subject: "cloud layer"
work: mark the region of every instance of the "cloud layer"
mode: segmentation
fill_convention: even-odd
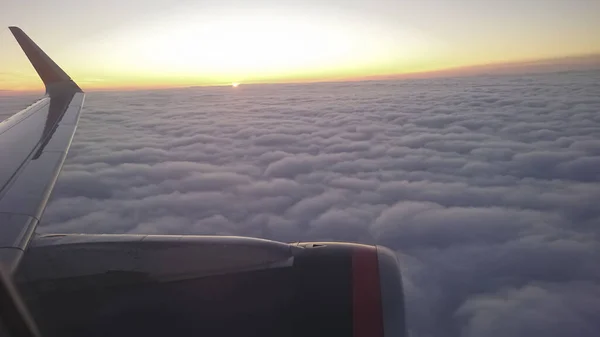
[[[600,207],[600,74],[596,72],[427,80],[298,85],[261,85],[232,88],[196,88],[162,91],[89,94],[72,148],[40,230],[48,232],[203,234],[248,235],[285,241],[344,240],[383,244],[397,251],[402,261],[406,287],[409,328],[413,336],[599,336],[600,328],[597,315],[600,310]]]

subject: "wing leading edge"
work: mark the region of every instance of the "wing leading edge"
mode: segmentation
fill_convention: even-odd
[[[46,86],[46,95],[37,102],[0,123],[0,264],[11,273],[15,270],[40,220],[65,159],[77,126],[80,112],[84,99],[84,93],[58,65],[20,29],[16,27],[9,28]]]

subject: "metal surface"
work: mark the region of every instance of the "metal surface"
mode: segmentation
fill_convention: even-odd
[[[9,247],[0,248],[0,264],[7,272],[12,273],[16,270],[24,254],[23,250],[19,248]]]
[[[307,243],[289,244],[247,237],[50,234],[37,236],[31,243],[15,276],[25,300],[42,331],[49,336],[128,336],[133,335],[156,336],[172,335],[233,336],[241,335],[272,336],[365,336],[406,337],[404,325],[402,289],[398,263],[393,252],[381,247],[347,243]]]
[[[36,219],[24,214],[4,213],[0,213],[0,224],[2,224],[2,236],[0,236],[0,248],[5,248],[10,247],[21,248],[24,244],[20,238],[28,237],[32,234],[27,232],[32,225],[35,226],[32,222],[37,222]]]
[[[11,277],[0,268],[0,336],[25,337],[34,337],[41,336],[36,325],[23,302],[19,293],[13,283]]]
[[[96,235],[52,235],[37,237],[32,243],[19,271],[20,277],[30,281],[100,275],[109,270],[113,272],[135,272],[143,274],[150,279],[164,281],[223,274],[235,272],[291,266],[293,262],[293,249],[299,249],[283,243],[260,239],[239,237],[196,236]]]
[[[10,120],[7,128],[0,124],[0,130],[4,130],[0,135],[0,161],[3,167],[0,178],[2,185],[0,192],[0,247],[14,247],[24,250],[36,226],[40,219],[65,159],[75,131],[83,97],[82,93],[47,98],[38,103],[15,122]],[[66,123],[61,122],[62,116],[69,116]]]
[[[13,34],[47,87],[47,96],[20,112],[0,123],[0,261],[10,272],[14,271],[22,254],[14,250],[24,251],[42,215],[65,159],[75,131],[84,98],[83,92],[24,32],[15,27],[10,27]]]
[[[0,123],[0,164],[0,197],[13,176],[17,173],[22,164],[27,160],[34,148],[39,143],[40,135],[42,134],[46,115],[47,115],[50,98],[46,97],[28,108],[14,115],[10,118]]]
[[[0,268],[3,266],[6,271],[13,272],[18,265],[24,253],[24,249],[38,222],[38,220],[30,216],[22,214],[0,213],[0,224],[2,227],[0,239]]]

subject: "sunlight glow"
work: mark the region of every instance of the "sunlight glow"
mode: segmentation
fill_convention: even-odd
[[[419,60],[429,48],[428,40],[414,32],[390,32],[371,24],[348,23],[328,18],[306,18],[271,14],[257,15],[228,15],[207,20],[191,16],[173,18],[159,25],[155,22],[125,30],[114,36],[107,36],[102,46],[96,41],[88,46],[86,55],[91,55],[94,63],[103,64],[106,69],[105,75],[118,72],[121,76],[136,77],[161,77],[153,80],[195,84],[209,83],[216,84],[238,83],[242,80],[247,83],[284,79],[306,79],[345,74],[353,76],[379,69],[379,72],[389,72],[392,66],[407,60]]]
[[[54,18],[52,28],[36,16],[29,15],[29,1],[15,2],[15,6],[8,6],[0,17],[4,27],[17,23],[84,89],[120,89],[181,87],[209,85],[228,86],[235,84],[272,83],[352,80],[434,72],[480,66],[600,55],[600,40],[595,32],[600,31],[600,21],[594,16],[600,8],[598,0],[564,1],[543,1],[545,6],[516,1],[491,0],[484,3],[470,0],[450,1],[441,0],[423,1],[364,0],[358,1],[287,1],[205,0],[201,1],[141,0],[122,1],[110,0],[108,5],[102,2],[87,2],[57,1],[39,8],[46,16]],[[0,29],[1,58],[0,67],[0,90],[44,90],[41,81],[8,30]]]
[[[232,85],[232,87],[236,88],[241,84],[237,82],[233,82]]]

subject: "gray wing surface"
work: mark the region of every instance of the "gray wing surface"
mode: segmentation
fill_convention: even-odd
[[[77,126],[80,112],[84,99],[84,93],[58,65],[53,61],[18,27],[9,27],[12,33],[46,86],[46,95],[35,103],[0,123],[0,263],[11,272],[15,270],[41,218],[65,159]]]

